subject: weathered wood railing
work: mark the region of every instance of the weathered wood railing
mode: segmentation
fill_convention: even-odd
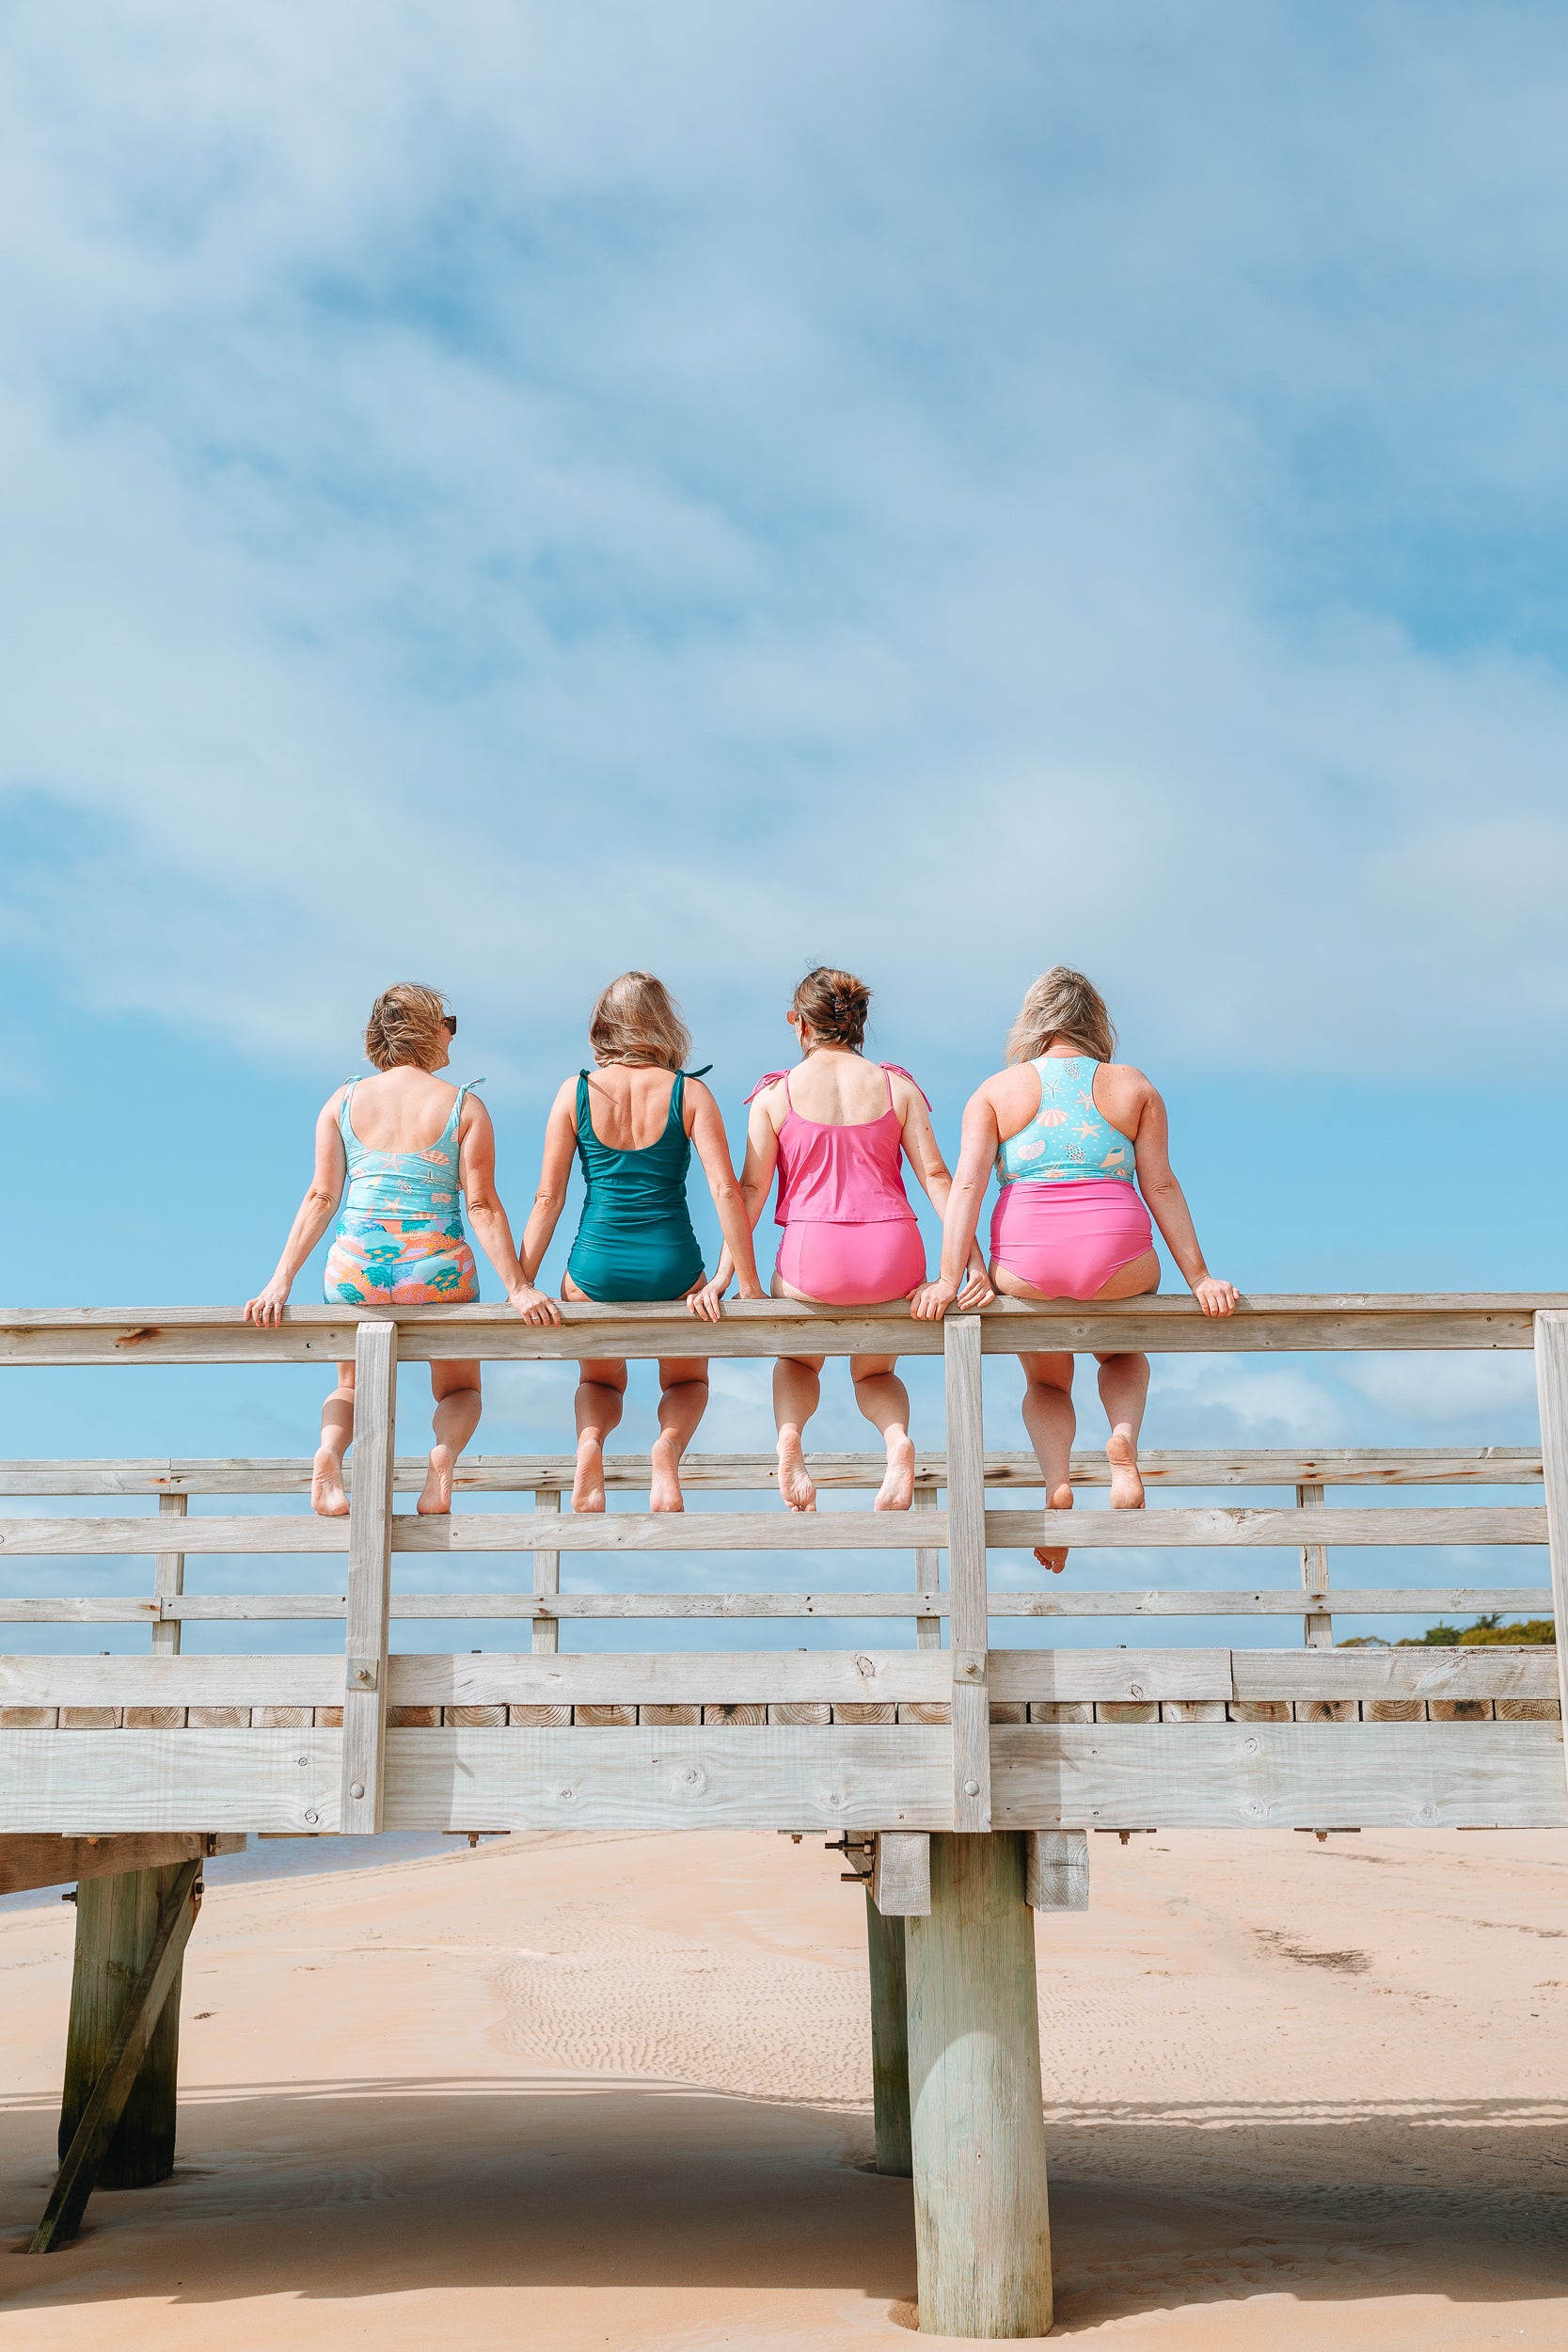
[[[1293,1826],[1560,1824],[1568,1820],[1562,1764],[1563,1648],[1335,1649],[1334,1607],[1364,1616],[1518,1608],[1568,1619],[1568,1297],[1257,1299],[1218,1324],[1180,1299],[1055,1311],[1005,1304],[935,1327],[900,1312],[738,1307],[713,1327],[668,1309],[572,1310],[560,1331],[525,1327],[502,1310],[413,1311],[387,1319],[295,1310],[277,1332],[249,1330],[231,1310],[83,1311],[0,1318],[0,1364],[356,1362],[357,1436],[349,1519],[190,1514],[189,1497],[301,1493],[303,1462],[14,1463],[0,1467],[0,1496],[157,1496],[157,1517],[0,1518],[0,1555],[32,1559],[145,1555],[154,1562],[150,1594],[0,1597],[0,1622],[146,1623],[150,1655],[0,1660],[0,1870],[12,1854],[21,1885],[83,1873],[61,2175],[33,2247],[67,2242],[94,2180],[161,2178],[172,2161],[178,1959],[194,1916],[201,1855],[232,1831],[738,1826],[844,1829],[868,1889],[879,2167],[914,2173],[922,2327],[942,2334],[1043,2335],[1052,2317],[1033,1951],[1027,1908],[1077,1909],[1086,1898],[1085,1830],[1220,1823]],[[1050,1526],[1079,1560],[1106,1549],[1294,1550],[1293,1587],[999,1590],[987,1580],[987,1549],[1030,1549],[1044,1534],[1040,1512],[988,1506],[987,1496],[1038,1482],[1029,1456],[984,1451],[980,1368],[986,1352],[1534,1348],[1542,1405],[1540,1450],[1148,1454],[1150,1486],[1294,1488],[1294,1506],[1075,1514]],[[947,1449],[922,1458],[911,1514],[763,1512],[563,1513],[562,1460],[468,1460],[449,1520],[394,1512],[423,1467],[393,1456],[397,1361],[776,1355],[800,1347],[945,1357]],[[563,1558],[729,1551],[914,1553],[914,1582],[901,1591],[591,1593],[561,1589]],[[749,1617],[914,1620],[914,1649],[561,1654],[562,1622]],[[1305,1645],[1295,1650],[990,1648],[991,1618],[1296,1616]],[[1549,1545],[1551,1586],[1330,1587],[1331,1546]],[[188,1558],[292,1554],[344,1561],[341,1592],[188,1594]],[[187,1624],[341,1619],[341,1657],[184,1652]],[[529,1555],[526,1592],[393,1592],[402,1554]],[[528,1621],[532,1647],[521,1654],[392,1654],[391,1624],[415,1619]],[[1520,1486],[1542,1482],[1544,1503],[1325,1507],[1330,1486]],[[692,1459],[692,1492],[743,1492],[771,1482],[768,1456]],[[875,1485],[880,1464],[839,1454],[813,1461],[823,1490]],[[532,1491],[531,1513],[465,1511],[467,1496]],[[643,1468],[617,1460],[607,1483],[635,1491]],[[103,2049],[87,2026],[106,2021],[102,1977],[119,2018]],[[1103,1461],[1081,1456],[1075,1483],[1102,1481]]]

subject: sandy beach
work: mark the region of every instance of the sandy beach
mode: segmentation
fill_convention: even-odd
[[[909,2185],[872,2172],[863,1896],[838,1882],[838,1856],[768,1835],[512,1838],[374,1869],[213,1888],[185,1968],[181,2152],[175,2178],[154,2190],[94,2198],[78,2245],[48,2259],[15,2255],[0,2276],[0,2344],[45,2352],[103,2346],[249,2352],[366,2345],[658,2352],[732,2345],[784,2352],[907,2343],[915,2320]],[[1568,2336],[1568,1848],[1560,1834],[1298,1836],[1191,1834],[1092,1841],[1093,1907],[1037,1928],[1058,2305],[1056,2333],[1176,2348],[1559,2346]],[[73,1913],[55,1899],[0,1915],[4,2002],[0,2219],[14,2249],[41,2210],[51,2173]]]

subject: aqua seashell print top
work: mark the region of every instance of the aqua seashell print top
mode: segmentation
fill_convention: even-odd
[[[1132,1140],[1112,1126],[1094,1104],[1092,1076],[1101,1064],[1091,1057],[1041,1056],[1032,1062],[1040,1083],[1040,1104],[1032,1120],[1000,1146],[995,1166],[1002,1185],[1017,1182],[1058,1184],[1086,1181],[1134,1181],[1135,1148]]]

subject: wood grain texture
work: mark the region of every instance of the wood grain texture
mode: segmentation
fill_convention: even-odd
[[[1051,2329],[1053,2307],[1033,1915],[1025,1904],[1023,1840],[1015,1835],[933,1837],[931,1913],[906,1922],[911,2104],[920,2332],[961,2338],[1044,2337]]]
[[[1089,1863],[1086,1834],[1084,1830],[1046,1830],[1027,1833],[1025,1843],[1025,1899],[1032,1910],[1085,1912],[1089,1908]]]
[[[37,1835],[0,1836],[0,1895],[81,1882],[130,1872],[163,1869],[182,1861],[245,1851],[245,1837],[236,1835],[133,1835],[91,1838]]]
[[[344,1833],[372,1834],[381,1829],[383,1818],[383,1752],[387,1692],[398,1333],[390,1321],[362,1321],[356,1334],[354,1452],[356,1474],[347,1526],[348,1556],[340,1824]]]
[[[880,1911],[868,1889],[865,1897],[871,2019],[874,2125],[877,2170],[883,2175],[909,2178],[911,2171],[905,1927],[903,1916]]]
[[[173,1731],[83,1730],[66,1738],[50,1731],[0,1731],[0,1831],[92,1836],[123,1832],[206,1831],[327,1831],[337,1829],[341,1732],[306,1726],[296,1730]],[[509,1737],[510,1735],[442,1734],[403,1737]]]
[[[876,1836],[870,1891],[872,1902],[886,1916],[924,1915],[930,1911],[930,1871],[929,1836],[923,1833],[883,1831]]]
[[[160,1866],[134,1868],[81,1882],[78,1888],[72,1978],[57,2152],[62,2163],[69,2161],[73,2140],[104,2074],[135,1989],[158,1939],[159,1927],[171,1895],[182,1885],[186,1900],[200,1868],[200,1856],[189,1855]],[[129,2070],[115,2117],[109,2120],[87,2187],[137,2188],[166,2179],[173,2169],[176,2139],[180,1975],[177,1954],[164,1998],[142,2038],[145,2054],[138,2068]]]
[[[988,1518],[984,1494],[984,1438],[980,1331],[976,1316],[949,1314],[945,1322],[944,1369],[949,1501],[945,1517],[949,1552],[951,1711],[955,1829],[980,1834],[990,1829],[990,1708],[986,1676],[989,1629],[987,1600]],[[932,1511],[922,1515],[935,1523],[944,1515]]]
[[[170,1551],[155,1554],[153,1593],[159,1603],[176,1597],[183,1590],[184,1553]],[[178,1653],[182,1645],[182,1629],[180,1619],[160,1617],[151,1627],[150,1646],[155,1654]],[[188,1509],[188,1500],[183,1492],[165,1492],[158,1497],[158,1517],[184,1518]]]

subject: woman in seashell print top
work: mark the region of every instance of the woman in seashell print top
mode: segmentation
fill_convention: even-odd
[[[440,1077],[457,1025],[437,991],[406,982],[385,991],[372,1009],[364,1044],[377,1074],[339,1088],[317,1118],[315,1171],[270,1283],[245,1306],[245,1318],[262,1326],[279,1324],[295,1276],[343,1201],[324,1277],[325,1303],[371,1306],[467,1304],[478,1296],[476,1265],[463,1229],[462,1199],[513,1306],[531,1323],[560,1322],[559,1309],[524,1278],[494,1182],[494,1132],[485,1107],[469,1091]],[[427,1515],[450,1512],[454,1461],[476,1429],[482,1409],[480,1363],[454,1359],[429,1365],[436,1407],[428,1474],[417,1508]],[[355,1366],[337,1367],[337,1386],[325,1403],[311,1488],[313,1509],[327,1517],[347,1513],[342,1457],[353,1438]]]
[[[1228,1316],[1238,1301],[1235,1287],[1208,1273],[1184,1195],[1168,1163],[1166,1107],[1143,1073],[1112,1060],[1117,1037],[1102,997],[1084,975],[1057,966],[1032,985],[1008,1037],[1007,1067],[985,1082],[965,1107],[959,1163],[945,1216],[942,1274],[911,1303],[916,1317],[939,1318],[958,1293],[993,1165],[1001,1188],[991,1227],[991,1280],[1004,1295],[1033,1300],[1128,1298],[1155,1292],[1161,1279],[1149,1212],[1205,1313]],[[1024,1354],[1024,1421],[1039,1461],[1051,1512],[1071,1509],[1070,1452],[1075,1426],[1070,1354]],[[1108,1422],[1112,1508],[1143,1507],[1136,1446],[1149,1379],[1147,1356],[1130,1351],[1099,1354],[1099,1386]],[[1065,1566],[1067,1549],[1047,1543],[1035,1555],[1053,1573]]]

